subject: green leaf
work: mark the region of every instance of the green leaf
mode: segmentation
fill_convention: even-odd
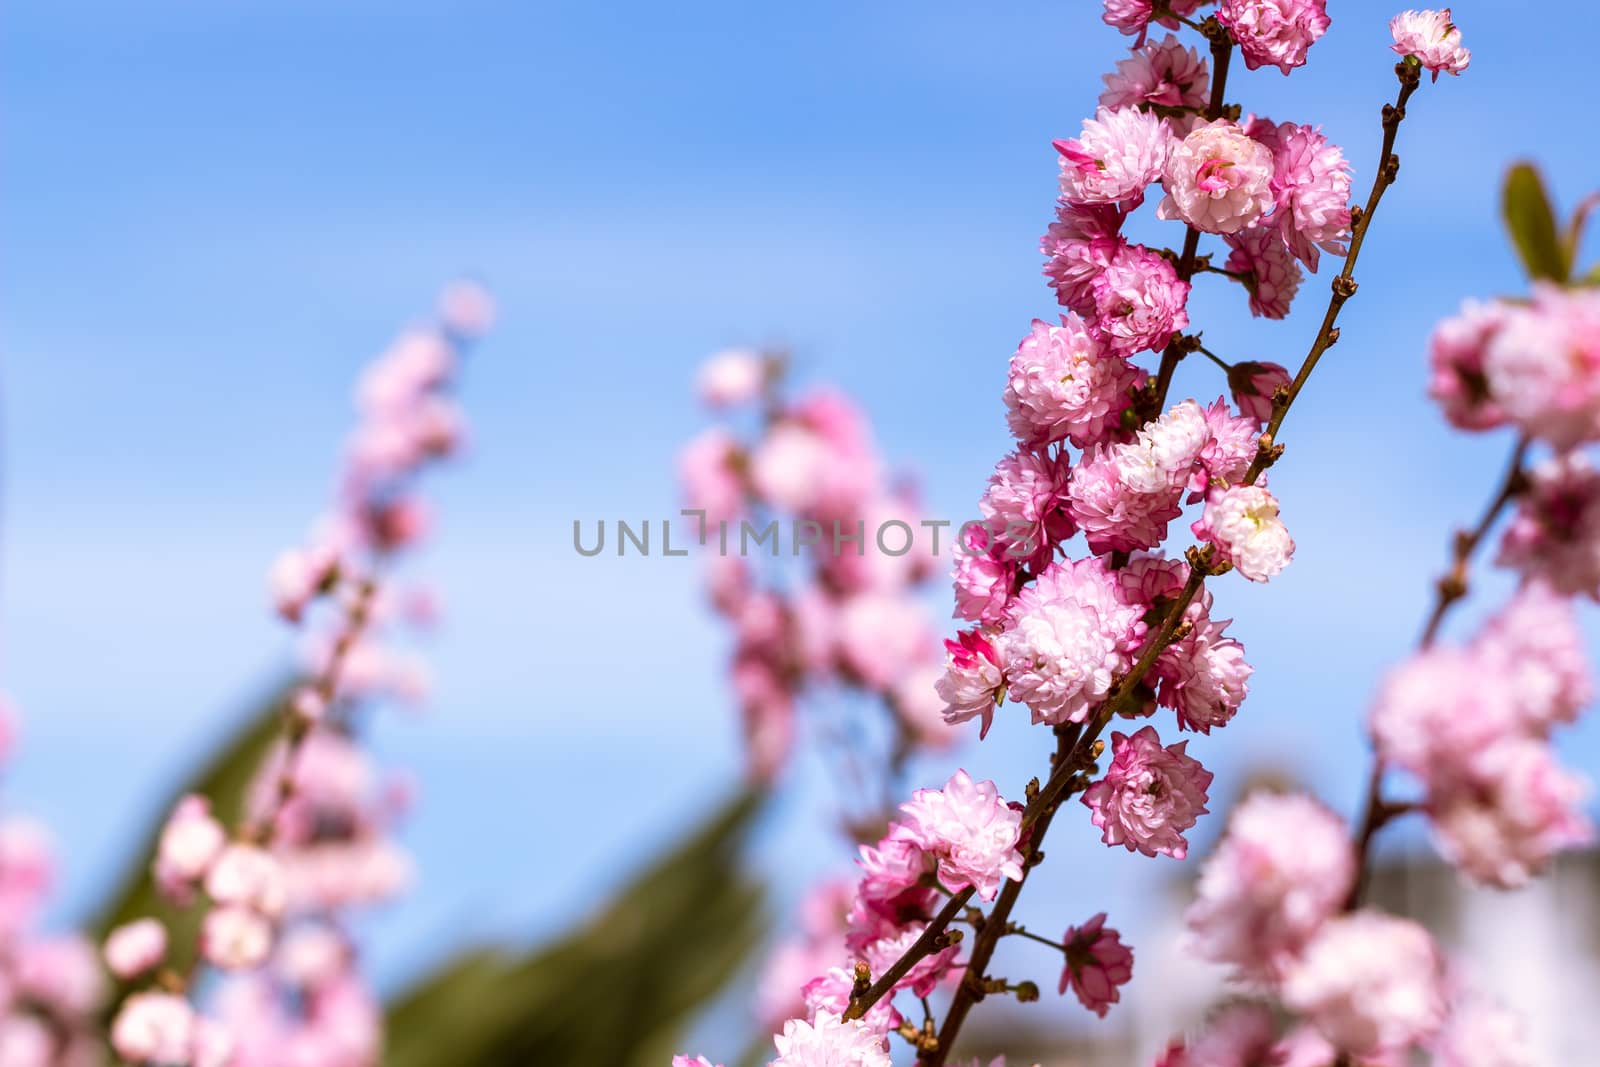
[[[279,735],[291,686],[286,683],[258,702],[211,757],[153,810],[151,821],[130,864],[101,903],[94,908],[83,929],[98,940],[118,924],[151,915],[168,925],[170,950],[168,962],[179,974],[187,972],[197,942],[199,909],[179,909],[165,900],[156,890],[151,871],[159,835],[168,813],[181,796],[194,792],[210,798],[215,815],[226,825],[235,825],[244,807],[246,792],[255,771]]]
[[[1530,163],[1518,163],[1511,168],[1506,177],[1503,196],[1503,212],[1510,236],[1530,277],[1536,280],[1543,279],[1564,283],[1568,278],[1570,265],[1558,234],[1556,220],[1541,177]]]
[[[603,1064],[607,1067],[659,1067],[670,1059],[683,1028],[739,971],[764,932],[763,889],[740,871],[741,846],[765,795],[747,790],[719,809],[701,828],[625,886],[601,911],[552,944],[528,954],[493,949],[468,951],[392,999],[389,1006],[386,1067],[520,1067],[527,1064]]]

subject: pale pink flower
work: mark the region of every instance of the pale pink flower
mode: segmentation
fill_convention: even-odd
[[[145,918],[119,926],[107,936],[103,951],[107,967],[116,977],[126,980],[133,978],[154,968],[165,956],[167,945],[167,930],[157,919]]]
[[[40,1017],[12,1013],[0,1017],[0,1063],[10,1067],[61,1067],[62,1062],[58,1057],[56,1036],[47,1022]],[[104,1055],[95,1048],[82,1061],[68,1060],[75,1067],[86,1067],[100,1062]]]
[[[998,463],[978,504],[987,526],[1004,556],[1037,567],[1045,566],[1052,557],[1057,543],[1070,536],[1074,528],[1064,506],[1066,464],[1034,452],[1018,451],[1007,456]]]
[[[1535,286],[1531,303],[1507,308],[1503,324],[1490,340],[1483,361],[1489,394],[1512,422],[1531,435],[1563,450],[1600,436],[1600,289],[1569,290],[1543,281]]]
[[[685,1055],[675,1055],[672,1061],[671,1067],[721,1067],[721,1065],[714,1064],[703,1055],[692,1057]]]
[[[783,1032],[773,1039],[779,1056],[768,1067],[892,1067],[885,1040],[860,1020],[846,1021],[840,1016],[828,1011],[819,1011],[811,1022],[795,1019],[784,1023]]]
[[[1251,581],[1264,582],[1279,574],[1293,558],[1294,542],[1280,518],[1278,500],[1266,489],[1258,485],[1238,485],[1226,489],[1208,500],[1202,518],[1191,525],[1195,536],[1212,544],[1217,549],[1221,559],[1233,564],[1240,575]]]
[[[181,895],[185,887],[202,879],[226,844],[227,838],[222,826],[211,815],[209,801],[202,796],[190,794],[179,801],[163,828],[158,844],[154,875],[158,883],[168,895]]]
[[[936,653],[935,635],[922,604],[902,593],[870,592],[851,597],[841,605],[837,619],[837,646],[842,664],[855,676],[873,689],[886,690],[915,665],[932,660]]]
[[[929,659],[912,666],[894,682],[883,695],[901,728],[912,742],[931,748],[950,747],[961,739],[946,717],[947,703],[938,691],[939,684],[945,679],[946,669],[937,659]]]
[[[1391,49],[1399,55],[1416,57],[1423,67],[1431,71],[1434,82],[1442,71],[1457,76],[1469,66],[1471,52],[1462,46],[1460,30],[1453,24],[1450,7],[1440,10],[1407,10],[1393,17],[1390,22],[1390,29],[1395,42]]]
[[[463,339],[476,339],[487,333],[494,326],[496,311],[494,300],[485,287],[473,280],[461,279],[447,285],[441,293],[438,302],[438,312],[441,323],[449,333]]]
[[[1273,404],[1272,399],[1276,391],[1290,384],[1291,378],[1286,368],[1276,363],[1248,361],[1234,364],[1228,373],[1230,392],[1242,415],[1252,421],[1258,431],[1271,417]]]
[[[1141,45],[1154,15],[1154,0],[1104,0],[1103,22],[1129,36],[1137,35]],[[1192,15],[1205,0],[1169,0],[1161,6],[1177,15],[1186,16]],[[1179,24],[1173,18],[1163,17],[1154,21],[1168,29],[1176,29]]]
[[[1164,257],[1140,245],[1129,245],[1121,248],[1091,283],[1094,306],[1091,325],[1112,353],[1125,356],[1148,350],[1163,350],[1175,333],[1188,325],[1186,306],[1191,284],[1180,279],[1173,264]]]
[[[118,1056],[132,1064],[173,1066],[189,1064],[195,1027],[195,1013],[184,997],[167,993],[144,992],[131,995],[123,1004],[112,1024],[110,1041]]]
[[[1531,472],[1525,491],[1518,497],[1518,509],[1503,537],[1497,562],[1516,569],[1529,579],[1543,579],[1558,593],[1600,599],[1600,472],[1585,453],[1572,452],[1543,461]]]
[[[853,951],[861,951],[869,944],[897,931],[907,915],[915,915],[926,910],[936,894],[933,889],[920,885],[923,875],[933,870],[935,861],[913,842],[900,835],[891,827],[890,834],[875,847],[862,845],[857,863],[863,871],[847,916],[848,928],[846,943]]]
[[[766,373],[765,364],[760,353],[749,349],[729,349],[715,354],[708,358],[699,371],[696,385],[701,401],[713,408],[728,408],[750,403],[761,395]]]
[[[1232,813],[1226,833],[1201,870],[1196,899],[1185,916],[1197,954],[1211,961],[1233,965],[1241,976],[1258,980],[1279,973],[1328,917],[1338,912],[1355,878],[1356,869],[1346,826],[1337,816],[1306,795],[1259,792],[1248,796]]]
[[[253,909],[239,905],[223,905],[210,910],[203,921],[200,938],[200,951],[207,961],[224,970],[233,971],[253,969],[265,962],[273,946],[274,935],[271,922]]]
[[[685,503],[690,509],[702,509],[705,513],[703,529],[693,529],[694,537],[713,542],[717,536],[715,529],[717,523],[736,518],[743,511],[744,491],[739,471],[743,455],[736,440],[726,429],[713,426],[689,442],[680,452],[678,465]]]
[[[905,816],[891,827],[890,836],[912,844],[937,861],[938,882],[953,893],[972,885],[981,899],[993,900],[1003,880],[1020,878],[1022,857],[1017,847],[1020,838],[1021,812],[1004,803],[992,781],[975,782],[962,770],[957,770],[941,790],[916,789],[911,800],[900,807]]]
[[[1253,70],[1266,65],[1277,66],[1286,76],[1292,69],[1304,65],[1309,47],[1325,33],[1331,21],[1326,13],[1325,0],[1220,0],[1217,17],[1237,43],[1248,68]]]
[[[1133,952],[1121,942],[1119,933],[1114,929],[1105,929],[1106,912],[1099,912],[1080,927],[1069,927],[1063,937],[1066,959],[1057,991],[1064,995],[1070,987],[1082,1005],[1101,1017],[1106,1015],[1110,1005],[1120,1000],[1120,987],[1132,979]]]
[[[1226,1006],[1210,1019],[1202,1032],[1175,1049],[1171,1049],[1157,1067],[1280,1067],[1275,1046],[1275,1025],[1270,1011],[1263,1004],[1237,1003]],[[1329,1059],[1322,1067],[1332,1067],[1333,1059]]]
[[[946,639],[947,665],[936,686],[937,695],[945,702],[944,719],[951,724],[965,722],[975,717],[981,717],[980,739],[984,738],[991,727],[995,709],[1004,683],[1003,674],[998,662],[998,656],[989,639],[991,635],[980,629],[962,631],[955,640]]]
[[[1035,723],[1081,722],[1087,718],[1092,707],[1108,693],[1116,676],[1126,670],[1145,632],[1144,608],[1125,597],[1117,580],[1098,557],[1077,561],[1056,561],[1018,595],[1010,606],[1005,627],[993,644],[1007,679],[1009,696],[1029,706]]]
[[[27,940],[12,948],[11,980],[14,984],[13,993],[62,1018],[78,1018],[93,1012],[101,1005],[105,991],[104,973],[99,956],[91,942],[74,933]]]
[[[1248,136],[1236,123],[1221,119],[1199,124],[1170,151],[1163,174],[1163,184],[1167,194],[1158,206],[1158,216],[1164,219],[1180,219],[1200,231],[1230,235],[1250,226],[1273,208],[1275,200],[1272,189],[1273,161],[1271,149]]]
[[[298,623],[312,600],[327,590],[337,574],[338,558],[330,549],[320,546],[313,546],[308,548],[287,550],[280,555],[271,567],[268,579],[270,591],[276,611],[285,620]]]
[[[1248,693],[1248,681],[1254,669],[1244,660],[1244,648],[1238,641],[1223,634],[1228,621],[1216,622],[1200,617],[1186,637],[1169,645],[1157,658],[1153,673],[1160,684],[1157,699],[1159,706],[1174,708],[1179,727],[1208,734],[1212,728],[1225,726],[1236,713]]]
[[[1079,205],[1063,202],[1057,205],[1057,220],[1050,224],[1041,240],[1040,250],[1048,259],[1043,270],[1062,305],[1081,315],[1092,314],[1094,306],[1092,288],[1093,280],[1125,243],[1119,233],[1125,215],[1114,205],[1100,204]]]
[[[1074,471],[1068,489],[1068,507],[1076,523],[1083,530],[1092,552],[1131,551],[1155,547],[1165,539],[1167,524],[1181,513],[1180,497],[1193,476],[1199,457],[1213,436],[1206,414],[1193,400],[1185,400],[1142,428],[1134,440],[1091,451]]]
[[[867,944],[860,951],[873,976],[884,974],[906,954],[926,930],[927,924],[919,921],[901,925],[889,935]],[[960,945],[950,945],[919,960],[896,984],[896,989],[908,989],[916,996],[927,996],[949,977],[955,965]],[[848,985],[845,998],[848,1004]]]
[[[1511,600],[1486,623],[1472,644],[1487,669],[1506,678],[1523,730],[1541,736],[1557,724],[1575,722],[1581,710],[1595,698],[1595,683],[1571,601],[1554,593],[1546,583],[1536,580],[1525,583]]]
[[[1250,297],[1248,302],[1252,315],[1272,319],[1284,319],[1303,280],[1301,268],[1282,240],[1278,231],[1270,225],[1258,225],[1224,237],[1231,250],[1224,266],[1226,270],[1248,276],[1245,284]]]
[[[229,1028],[214,1020],[204,1017],[197,1017],[194,1026],[191,1067],[240,1067],[234,1059],[238,1046]]]
[[[1054,142],[1060,156],[1060,186],[1063,200],[1076,204],[1140,203],[1147,187],[1161,177],[1172,143],[1172,133],[1162,117],[1136,108],[1100,108],[1094,118],[1085,120],[1079,138]]]
[[[1429,358],[1431,370],[1428,394],[1440,404],[1447,419],[1458,428],[1471,431],[1491,429],[1505,423],[1506,415],[1492,396],[1485,368],[1487,347],[1506,320],[1506,306],[1497,301],[1486,303],[1467,301],[1457,316],[1445,319],[1436,325],[1429,341]]]
[[[1329,141],[1317,128],[1287,122],[1276,125],[1267,120],[1254,119],[1247,124],[1248,134],[1271,148],[1273,159],[1272,188],[1276,205],[1270,221],[1277,227],[1287,248],[1314,273],[1318,268],[1319,250],[1342,256],[1346,253],[1351,226],[1350,194],[1352,178],[1350,168],[1339,147]]]
[[[1548,868],[1557,853],[1594,842],[1594,829],[1582,811],[1588,792],[1587,783],[1559,766],[1547,743],[1526,739],[1499,744],[1494,750],[1496,774],[1481,781],[1444,785],[1429,796],[1428,810],[1442,853],[1474,880],[1501,888],[1517,888]]]
[[[1456,996],[1451,1005],[1447,1021],[1431,1047],[1435,1067],[1536,1067],[1537,1062],[1524,1020],[1517,1014],[1501,1004],[1481,995]]]
[[[1370,715],[1370,726],[1379,757],[1388,765],[1401,767],[1415,774],[1432,791],[1463,780],[1486,780],[1495,776],[1499,744],[1522,731],[1518,705],[1507,674],[1488,669],[1472,650],[1437,644],[1392,669],[1384,679]]]
[[[999,541],[980,522],[966,525],[955,553],[953,572],[956,605],[954,615],[975,623],[993,623],[1004,617],[1012,598],[1021,561],[1007,557]]]
[[[1182,832],[1194,826],[1199,816],[1206,813],[1207,791],[1214,775],[1186,753],[1187,740],[1163,748],[1155,728],[1148,725],[1131,736],[1116,732],[1112,736],[1112,758],[1106,774],[1083,793],[1081,800],[1091,810],[1093,823],[1102,830],[1102,841],[1109,846],[1120,845],[1148,856],[1167,855],[1180,860],[1187,855],[1187,841]]]
[[[1121,412],[1131,403],[1130,394],[1143,380],[1143,373],[1119,356],[1109,352],[1081,318],[1069,312],[1057,327],[1035,319],[1030,333],[1012,357],[1004,397],[1010,429],[1019,442],[1028,447],[1037,447],[1065,439],[1082,448],[1103,440],[1120,425]]]
[[[842,1017],[848,1009],[854,985],[853,972],[834,965],[824,973],[806,982],[802,989],[803,1004],[808,1015],[813,1018],[821,1012],[826,1011]],[[892,994],[880,998],[860,1019],[870,1031],[883,1037],[899,1026],[902,1018],[894,1007]],[[882,973],[875,969],[872,974]]]
[[[1145,104],[1163,107],[1202,109],[1207,105],[1210,81],[1207,63],[1194,48],[1184,46],[1176,36],[1169,34],[1161,41],[1147,43],[1116,64],[1116,71],[1102,76],[1107,87],[1098,100],[1101,106],[1114,109]]]
[[[226,846],[206,874],[205,887],[209,896],[218,904],[236,904],[253,909],[268,917],[274,918],[282,914],[287,902],[287,889],[281,864],[274,856],[258,847],[237,843]]]
[[[1358,1056],[1404,1048],[1434,1035],[1445,1017],[1439,959],[1429,933],[1415,922],[1371,911],[1361,911],[1327,921],[1286,975],[1280,991],[1285,1004],[1305,1016],[1338,1048]]]

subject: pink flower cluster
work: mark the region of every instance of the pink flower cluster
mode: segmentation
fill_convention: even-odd
[[[792,744],[797,703],[810,692],[838,682],[873,695],[889,708],[903,746],[942,745],[953,739],[941,717],[942,702],[934,688],[940,673],[938,638],[915,593],[935,572],[928,546],[888,544],[876,534],[897,524],[916,531],[920,518],[913,494],[887,480],[864,415],[842,394],[824,389],[791,401],[782,395],[783,360],[776,355],[735,349],[712,357],[701,372],[702,398],[732,416],[760,413],[748,444],[724,424],[705,431],[682,451],[679,465],[687,505],[705,513],[697,534],[707,550],[711,603],[735,630],[735,647],[730,672],[742,712],[750,769],[757,778],[772,778],[787,761]],[[813,531],[816,537],[789,581],[764,583],[744,553],[762,550],[745,532],[775,522]],[[1042,524],[1049,489],[1021,470],[1009,496],[993,500],[993,506]]]
[[[398,555],[418,542],[428,525],[416,482],[428,465],[454,453],[463,439],[463,420],[449,394],[462,354],[493,319],[493,305],[480,287],[458,282],[441,296],[437,325],[407,333],[363,373],[357,392],[359,423],[347,449],[334,510],[307,546],[284,553],[268,579],[278,614],[307,630],[306,679],[290,696],[286,735],[257,770],[239,825],[225,828],[204,796],[186,796],[175,806],[160,835],[153,871],[158,888],[176,906],[202,908],[197,955],[222,978],[201,985],[160,969],[169,952],[166,930],[152,920],[138,920],[111,933],[104,947],[106,963],[133,988],[118,1007],[109,1036],[114,1050],[129,1064],[195,1067],[265,1067],[290,1062],[310,1067],[371,1067],[382,1045],[382,1008],[358,970],[345,924],[352,909],[389,898],[406,886],[410,862],[388,836],[410,793],[402,779],[382,780],[354,738],[359,706],[383,697],[416,698],[427,686],[418,666],[379,637],[401,622],[426,623],[434,616],[432,598],[421,590],[407,592],[388,578]]]

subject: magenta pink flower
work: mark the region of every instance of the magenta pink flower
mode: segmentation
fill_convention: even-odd
[[[1533,469],[1527,489],[1519,496],[1518,509],[1503,538],[1497,562],[1520,571],[1525,577],[1545,580],[1559,593],[1600,599],[1600,474],[1586,454],[1574,452],[1552,457]]]
[[[1196,899],[1185,916],[1196,952],[1207,960],[1232,965],[1241,977],[1260,980],[1281,972],[1328,917],[1339,911],[1355,878],[1355,863],[1346,826],[1338,817],[1307,795],[1258,792],[1247,797],[1232,813],[1226,833],[1201,870]]]
[[[928,996],[949,977],[957,965],[956,958],[961,946],[951,945],[919,960],[896,984],[895,988],[910,990],[915,996]],[[926,930],[928,924],[918,921],[905,924],[889,935],[865,946],[861,953],[874,976],[883,975],[907,953]],[[848,983],[845,988],[847,1004],[849,988]]]
[[[1286,975],[1280,992],[1286,1005],[1306,1016],[1337,1048],[1358,1056],[1401,1050],[1435,1034],[1443,1021],[1444,1011],[1439,959],[1429,934],[1417,923],[1371,911],[1363,911],[1327,921]]]
[[[1053,556],[1056,544],[1074,533],[1074,525],[1064,506],[1067,469],[1065,463],[1031,451],[1018,451],[1007,456],[998,463],[978,506],[994,539],[1004,557],[1039,567],[1045,566]]]
[[[1139,39],[1135,46],[1144,44],[1144,38],[1154,14],[1153,0],[1104,0],[1103,22],[1129,36],[1137,35]],[[1176,15],[1190,16],[1205,0],[1169,0],[1162,5]],[[1169,29],[1176,29],[1179,24],[1172,17],[1162,17],[1155,22]]]
[[[1295,544],[1278,515],[1278,501],[1268,490],[1259,485],[1238,485],[1226,489],[1209,499],[1201,519],[1191,525],[1196,537],[1208,542],[1218,551],[1219,558],[1233,564],[1240,575],[1251,581],[1264,582],[1279,574],[1292,559]]]
[[[1156,547],[1165,538],[1167,524],[1181,513],[1180,498],[1195,474],[1197,461],[1213,435],[1206,414],[1192,399],[1178,404],[1140,430],[1134,440],[1091,451],[1074,471],[1068,489],[1068,507],[1093,552],[1132,551]]]
[[[1182,832],[1194,826],[1201,814],[1206,814],[1207,790],[1214,776],[1185,752],[1187,740],[1163,748],[1155,728],[1148,725],[1131,736],[1113,732],[1111,764],[1103,777],[1084,792],[1081,802],[1091,809],[1093,823],[1102,830],[1102,841],[1109,846],[1120,845],[1148,856],[1167,855],[1180,860],[1187,855],[1187,842]]]
[[[1350,194],[1352,173],[1340,149],[1313,127],[1291,123],[1274,124],[1262,119],[1252,119],[1246,126],[1249,135],[1270,147],[1273,158],[1272,188],[1276,205],[1272,218],[1287,248],[1313,272],[1318,269],[1319,250],[1344,256],[1351,226]]]
[[[1004,681],[997,654],[984,631],[974,629],[961,632],[956,640],[946,640],[947,666],[936,687],[938,695],[945,702],[944,721],[953,724],[967,721],[974,717],[981,717],[980,739],[984,738],[991,727],[995,708],[1003,687]]]
[[[1146,629],[1142,606],[1129,601],[1101,559],[1091,558],[1075,562],[1055,561],[1011,602],[1004,628],[993,643],[1006,676],[1010,698],[1028,705],[1035,723],[1081,722],[1087,718],[1092,707],[1108,693],[1116,675],[1128,668]]]
[[[1214,491],[1241,483],[1257,453],[1260,424],[1246,414],[1235,416],[1221,397],[1203,412],[1210,436],[1200,451],[1188,484],[1190,492],[1186,500],[1191,503],[1204,499]]]
[[[1228,622],[1214,622],[1201,618],[1187,636],[1172,644],[1159,655],[1154,670],[1160,685],[1157,701],[1160,706],[1174,708],[1179,728],[1208,734],[1212,728],[1225,726],[1236,713],[1248,693],[1248,681],[1254,669],[1244,660],[1244,648],[1237,640],[1223,635]]]
[[[956,550],[953,571],[957,616],[975,623],[994,623],[1005,616],[1012,598],[1021,561],[1007,557],[999,541],[980,523],[968,524]]]
[[[1111,1004],[1120,1001],[1120,987],[1130,981],[1132,976],[1133,953],[1121,940],[1116,929],[1105,929],[1106,913],[1100,912],[1079,927],[1069,927],[1063,936],[1066,958],[1058,989],[1063,996],[1070,987],[1083,1005],[1100,1017],[1105,1017]]]
[[[1062,305],[1081,315],[1092,315],[1094,308],[1092,285],[1094,279],[1124,243],[1119,233],[1125,215],[1114,205],[1098,204],[1080,205],[1062,202],[1057,208],[1057,220],[1051,223],[1041,240],[1040,251],[1048,258],[1043,270]]]
[[[1221,0],[1216,15],[1237,43],[1248,68],[1253,70],[1263,66],[1277,66],[1285,75],[1305,63],[1308,50],[1326,31],[1331,21],[1326,13],[1325,0]]]
[[[1116,70],[1102,77],[1107,87],[1098,100],[1101,106],[1113,109],[1143,105],[1155,105],[1161,107],[1203,109],[1208,102],[1210,78],[1207,63],[1194,48],[1185,46],[1170,33],[1162,41],[1146,43],[1116,65]]]
[[[1445,319],[1436,326],[1429,342],[1430,379],[1428,389],[1429,395],[1439,402],[1448,420],[1459,428],[1471,431],[1491,429],[1504,423],[1507,416],[1492,397],[1485,368],[1487,347],[1506,319],[1506,307],[1499,302],[1481,303],[1468,301],[1457,316]]]
[[[913,844],[936,861],[938,882],[952,893],[973,885],[980,899],[993,900],[1003,880],[1020,878],[1022,857],[1017,847],[1020,838],[1021,812],[1004,803],[992,781],[974,782],[963,769],[956,771],[941,790],[921,789],[914,792],[912,800],[900,807],[905,817],[891,826],[890,837]]]
[[[1231,250],[1225,265],[1226,270],[1247,276],[1245,282],[1249,295],[1249,307],[1254,316],[1281,320],[1286,316],[1303,279],[1301,268],[1282,240],[1280,232],[1271,225],[1257,225],[1223,238]]]
[[[1273,395],[1279,388],[1288,386],[1292,380],[1287,369],[1277,363],[1246,361],[1234,365],[1228,373],[1230,391],[1242,415],[1252,421],[1258,431],[1271,417]]]
[[[1180,279],[1173,264],[1164,257],[1140,245],[1123,246],[1091,283],[1094,306],[1091,325],[1112,353],[1125,356],[1147,350],[1164,349],[1174,333],[1188,325],[1187,304],[1191,284]]]
[[[685,446],[679,456],[679,471],[685,502],[688,507],[706,511],[705,523],[714,538],[716,523],[737,517],[743,509],[744,493],[739,471],[742,456],[737,442],[727,430],[716,426],[703,432]]]
[[[1424,68],[1431,70],[1434,82],[1443,71],[1457,76],[1470,64],[1470,51],[1462,46],[1460,31],[1453,23],[1450,8],[1439,10],[1408,10],[1391,18],[1390,29],[1394,40],[1393,51],[1402,56],[1414,56]]]
[[[1065,438],[1081,449],[1104,439],[1119,426],[1121,413],[1130,403],[1130,392],[1143,382],[1143,373],[1119,356],[1111,353],[1076,314],[1067,314],[1056,327],[1035,319],[1030,333],[1012,357],[1004,398],[1010,430],[1025,447],[1036,448]]]
[[[1164,219],[1179,219],[1201,231],[1230,235],[1250,226],[1273,208],[1275,200],[1272,189],[1273,161],[1271,149],[1248,136],[1236,123],[1223,119],[1199,124],[1170,151],[1163,174],[1163,184],[1167,194],[1158,206],[1158,215]]]
[[[1142,201],[1145,189],[1161,177],[1173,140],[1166,122],[1155,114],[1131,107],[1118,109],[1100,108],[1094,118],[1085,120],[1079,138],[1054,142],[1060,156],[1060,183],[1062,198],[1071,204],[1136,204]]]

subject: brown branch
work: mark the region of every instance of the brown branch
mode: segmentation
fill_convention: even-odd
[[[947,930],[974,893],[974,887],[970,886],[953,896],[939,914],[930,921],[924,931],[900,959],[872,984],[859,994],[853,993],[844,1016],[846,1020],[859,1019],[879,1000],[893,989],[896,983],[922,959],[959,941],[961,932]]]

